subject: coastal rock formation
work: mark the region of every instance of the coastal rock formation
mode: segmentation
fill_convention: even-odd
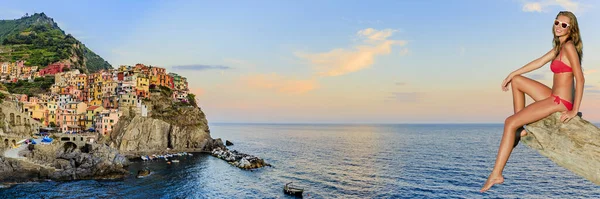
[[[600,129],[591,123],[577,116],[573,118],[567,123],[560,122],[561,113],[557,112],[539,121],[526,125],[526,130],[530,133],[522,138],[522,142],[531,148],[536,150],[541,154],[547,157],[558,165],[563,167],[595,183],[600,185]]]
[[[162,88],[151,93],[151,97],[143,102],[148,105],[149,116],[146,117],[133,113],[121,117],[110,135],[108,142],[110,146],[116,148],[123,154],[132,157],[143,155],[173,152],[209,152],[216,147],[223,145],[221,140],[217,141],[211,138],[207,120],[205,115],[201,109],[193,104],[173,101],[170,96],[172,91]]]
[[[168,148],[172,151],[208,151],[211,149],[213,140],[208,133],[203,127],[195,126],[187,126],[173,125],[159,119],[155,119],[148,117],[136,116],[130,120],[120,120],[117,124],[115,129],[111,135],[111,140],[110,145],[118,150],[122,153],[129,156],[135,156],[165,152]]]
[[[235,150],[231,151],[225,148],[226,149],[220,148],[216,148],[210,153],[214,156],[224,160],[228,162],[232,165],[243,169],[253,169],[260,168],[266,166],[271,166],[271,165],[267,163],[262,159],[255,156],[250,155],[242,153],[239,152]]]
[[[89,145],[81,149],[58,143],[54,143],[50,145],[35,145],[32,150],[26,149],[19,154],[25,158],[16,159],[0,157],[0,182],[10,182],[14,183],[32,181],[37,181],[46,179],[59,180],[100,179],[111,179],[122,178],[130,173],[124,167],[128,165],[129,161],[124,157],[119,155],[117,151],[106,146],[97,144]]]
[[[139,170],[137,174],[137,178],[142,178],[147,176],[150,175],[151,171],[150,170],[146,168],[146,169]]]
[[[233,144],[231,141],[227,140],[226,139],[225,145],[228,146],[232,146]]]
[[[52,168],[56,170],[50,174],[49,178],[55,180],[97,179],[110,179],[121,178],[129,173],[124,167],[129,165],[129,161],[116,150],[101,144],[87,144],[83,147],[77,148],[71,145],[62,145],[58,143],[50,145],[35,145],[34,149],[22,151],[21,154],[30,161],[43,167]]]
[[[54,170],[52,169],[41,167],[31,163],[8,158],[0,157],[0,182],[6,182],[15,183],[33,181],[41,180],[47,178]]]

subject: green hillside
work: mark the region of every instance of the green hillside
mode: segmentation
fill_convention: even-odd
[[[52,19],[48,17],[43,13],[37,13],[30,16],[25,16],[19,19],[13,20],[0,20],[0,62],[5,61],[10,61],[25,60],[25,64],[31,66],[40,66],[41,69],[49,64],[59,61],[69,62],[76,67],[81,69],[85,72],[94,72],[99,70],[112,68],[111,65],[84,45],[70,34],[65,34]]]

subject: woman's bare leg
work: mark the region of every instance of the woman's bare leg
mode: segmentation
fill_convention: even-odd
[[[529,95],[534,101],[539,101],[548,98],[552,94],[552,90],[547,86],[539,82],[523,76],[517,74],[511,81],[511,85],[513,97],[513,106],[515,114],[522,110],[525,106],[525,94]],[[521,133],[521,136],[525,136],[527,131],[523,130]]]
[[[568,109],[562,104],[557,104],[554,102],[554,98],[548,97],[546,99],[535,102],[524,108],[515,114],[507,118],[505,122],[504,131],[493,170],[484,185],[480,191],[484,192],[490,189],[495,184],[503,183],[504,179],[502,175],[502,172],[509,158],[512,151],[515,137],[515,132],[518,127],[533,122],[537,121],[555,112],[564,111]]]

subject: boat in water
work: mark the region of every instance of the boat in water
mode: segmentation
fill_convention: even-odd
[[[304,188],[294,185],[293,186],[293,182],[288,182],[284,187],[284,191],[286,194],[298,196],[302,196],[304,189]]]

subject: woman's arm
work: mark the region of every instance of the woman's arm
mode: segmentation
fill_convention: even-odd
[[[565,44],[565,49],[564,49],[567,57],[570,63],[574,76],[576,82],[575,89],[575,94],[573,104],[573,110],[575,113],[579,112],[580,104],[582,100],[584,85],[585,81],[584,77],[579,60],[579,57],[575,47],[572,42],[568,42],[566,43]]]
[[[513,76],[524,74],[537,69],[541,67],[549,62],[553,59],[555,58],[555,53],[554,49],[551,49],[551,50],[541,57],[537,59],[532,61],[524,66],[514,71],[509,74],[509,77],[515,77]]]

